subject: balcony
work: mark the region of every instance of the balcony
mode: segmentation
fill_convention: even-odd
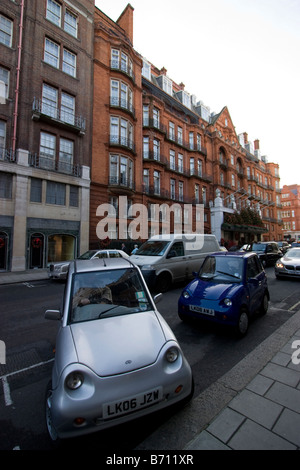
[[[135,76],[133,72],[132,66],[128,63],[121,61],[117,60],[111,60],[110,65],[110,69],[116,71],[120,72],[124,74],[131,79],[134,84],[135,82]]]
[[[16,153],[11,149],[6,149],[2,147],[0,147],[0,161],[15,163],[16,161]]]
[[[81,166],[77,165],[70,164],[62,161],[57,161],[50,157],[45,155],[29,154],[29,166],[40,169],[61,173],[80,178],[81,176]]]
[[[128,178],[123,175],[119,175],[121,176],[109,176],[109,182],[110,190],[111,188],[114,192],[123,193],[124,191],[133,192],[135,191],[135,184],[132,180],[131,178]]]
[[[43,103],[41,99],[34,98],[32,109],[32,119],[36,121],[40,121],[49,122],[53,124],[59,125],[59,127],[69,130],[76,133],[80,135],[84,135],[86,131],[86,120],[81,116],[76,116],[75,114],[66,112],[66,111]]]
[[[128,112],[135,118],[135,109],[132,104],[129,100],[123,99],[116,97],[110,97],[110,105],[111,107],[118,108],[124,110]]]
[[[117,135],[110,135],[110,140],[109,138],[110,144],[111,146],[115,146],[122,147],[128,149],[134,153],[135,155],[136,151],[134,142],[130,139],[129,138]]]

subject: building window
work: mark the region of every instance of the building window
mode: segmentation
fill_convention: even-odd
[[[133,64],[131,60],[128,56],[128,55],[121,51],[117,49],[112,49],[111,52],[111,68],[114,69],[119,70],[126,73],[128,75],[132,77],[133,77]]]
[[[42,203],[42,180],[37,178],[31,178],[30,198],[30,202]]]
[[[58,90],[46,84],[43,84],[42,99],[42,113],[53,118],[57,118],[58,96]]]
[[[197,134],[197,150],[200,151],[201,151],[201,135],[199,134]]]
[[[195,133],[191,132],[189,134],[189,147],[192,151],[194,148],[194,134]]]
[[[169,139],[173,141],[175,141],[175,126],[173,122],[169,122]]]
[[[160,124],[160,113],[159,109],[158,109],[154,107],[153,110],[153,124],[155,128],[159,128]]]
[[[65,184],[48,181],[47,184],[46,199],[46,203],[50,204],[59,205],[65,205],[66,201],[66,186]]]
[[[144,190],[145,192],[149,192],[149,169],[144,169],[143,172],[143,180]]]
[[[75,119],[75,98],[72,96],[63,92],[61,96],[61,120],[72,125],[74,125]]]
[[[60,48],[58,44],[54,42],[47,38],[46,37],[45,42],[44,61],[50,65],[56,68],[59,68],[59,50]]]
[[[52,0],[47,0],[47,5],[46,18],[57,26],[61,27],[61,5],[58,3]]]
[[[1,43],[9,47],[13,46],[12,45],[13,22],[4,16],[0,14],[0,43]]]
[[[12,199],[12,185],[13,179],[12,174],[8,173],[0,172],[0,198],[8,199]]]
[[[3,159],[5,155],[6,139],[6,125],[5,121],[1,120],[0,121],[0,159]]]
[[[175,152],[174,150],[170,150],[170,169],[175,170]]]
[[[73,165],[74,144],[72,141],[62,138],[60,139],[59,158],[59,171],[70,174],[72,173]]]
[[[126,84],[115,79],[111,80],[111,97],[110,101],[112,106],[117,106],[126,109],[131,112],[133,112],[133,93],[130,87]]]
[[[156,139],[154,139],[153,142],[153,152],[154,160],[160,161],[160,141]]]
[[[76,54],[75,54],[64,48],[63,51],[63,57],[62,70],[67,74],[73,77],[76,77]]]
[[[149,105],[143,105],[143,126],[149,126]]]
[[[183,145],[183,130],[182,128],[178,126],[178,143],[181,145]]]
[[[202,177],[202,175],[203,165],[201,160],[198,160],[198,176],[201,177]]]
[[[41,132],[40,139],[40,165],[41,167],[46,169],[53,170],[55,169],[55,164],[56,142],[56,137],[53,135],[43,132]]]
[[[195,169],[195,167],[194,158],[190,158],[190,175],[194,175]]]
[[[125,156],[117,155],[110,155],[110,184],[117,185],[122,185],[127,187],[132,188],[133,182],[133,161]]]
[[[67,9],[65,13],[64,24],[64,30],[71,35],[76,38],[77,37],[78,27],[77,17],[72,13],[68,10]]]
[[[151,64],[144,59],[143,58],[143,63],[142,74],[146,79],[151,80]]]
[[[179,201],[183,202],[184,196],[184,183],[181,181],[179,181]]]
[[[178,154],[178,171],[181,173],[183,173],[183,156],[182,154]]]
[[[133,128],[132,124],[128,121],[122,118],[111,116],[110,123],[110,143],[124,146],[133,149]]]
[[[4,94],[3,98],[7,99],[9,95],[9,80],[10,74],[9,70],[6,69],[0,66],[0,82],[3,82],[4,84]],[[1,99],[1,94],[0,97]]]
[[[154,179],[154,194],[159,195],[160,195],[160,173],[158,171],[154,171],[154,175],[153,173]]]
[[[176,196],[175,192],[176,182],[174,179],[171,179],[170,182],[170,196],[171,200],[175,200]]]
[[[150,155],[149,150],[149,137],[144,137],[143,140],[143,158],[145,159],[149,159]]]
[[[79,207],[79,189],[77,186],[71,185],[70,188],[70,194],[69,205],[72,207]]]

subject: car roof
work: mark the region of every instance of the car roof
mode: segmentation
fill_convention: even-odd
[[[213,253],[209,255],[207,256],[209,256],[226,257],[246,258],[248,258],[252,256],[256,256],[256,253],[252,252],[244,252],[236,251],[232,252],[228,251],[226,252],[222,251],[220,252]]]
[[[122,258],[97,258],[90,260],[74,260],[72,263],[74,267],[74,272],[87,272],[103,270],[114,269],[122,269],[131,267],[135,267],[129,260]]]

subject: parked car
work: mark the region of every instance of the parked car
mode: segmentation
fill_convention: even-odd
[[[89,250],[76,259],[83,260],[89,260],[97,258],[123,258],[128,259],[129,255],[122,250],[110,249],[105,250]],[[68,272],[70,261],[63,261],[61,262],[50,263],[48,267],[48,278],[53,279],[65,280]]]
[[[278,244],[275,242],[260,242],[256,243],[253,243],[252,247],[252,251],[256,252],[262,263],[264,267],[267,266],[273,265],[274,266],[277,260],[282,257],[282,252],[279,248]]]
[[[285,254],[291,247],[291,246],[288,242],[284,241],[280,241],[276,243],[278,244],[280,251],[281,249],[282,254]],[[300,245],[299,246],[300,248]]]
[[[154,236],[144,243],[135,254],[129,258],[135,264],[139,266],[149,288],[157,288],[161,292],[167,291],[171,286],[175,282],[187,281],[192,278],[193,271],[198,271],[208,253],[221,251],[219,244],[215,236],[210,234],[164,234]]]
[[[276,262],[275,267],[275,274],[277,279],[285,277],[289,277],[300,278],[300,247],[295,247],[297,248],[292,248],[280,259]]]
[[[243,336],[247,333],[250,317],[259,310],[263,315],[268,311],[269,293],[266,274],[256,254],[251,252],[228,252],[212,254],[207,257],[195,278],[182,292],[178,302],[178,315],[183,320],[193,318],[197,320],[206,320],[224,325],[228,325],[235,328],[239,336]]]
[[[139,269],[126,259],[109,259],[77,260],[70,263],[67,281],[61,310],[48,310],[44,316],[48,319],[60,319],[61,325],[57,336],[55,360],[52,373],[52,379],[47,388],[46,399],[46,419],[49,435],[54,440],[86,434],[114,426],[165,408],[171,405],[188,401],[193,395],[193,379],[191,369],[172,331],[155,306],[162,294],[157,295],[153,300]]]

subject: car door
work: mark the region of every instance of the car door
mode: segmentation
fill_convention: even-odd
[[[248,259],[247,268],[246,278],[247,286],[249,297],[249,308],[250,314],[254,313],[260,307],[262,300],[265,288],[265,274],[260,262],[255,255]]]

